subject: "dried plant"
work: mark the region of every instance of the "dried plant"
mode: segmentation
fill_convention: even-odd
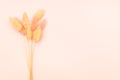
[[[27,60],[28,67],[29,71],[29,80],[33,80],[33,62],[34,48],[34,44],[37,43],[41,40],[43,33],[43,31],[46,25],[46,19],[44,19],[45,10],[43,9],[41,9],[37,11],[33,17],[31,21],[30,21],[26,12],[24,12],[22,16],[22,20],[20,20],[17,18],[10,18],[10,21],[15,30],[16,30],[24,36],[27,43],[25,43],[26,50]]]

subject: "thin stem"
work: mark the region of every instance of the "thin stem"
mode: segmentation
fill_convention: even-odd
[[[29,73],[29,80],[33,80],[33,62],[34,48],[34,42],[31,40],[27,40],[29,39],[25,38],[25,44],[26,52],[27,62]]]
[[[33,80],[33,53],[34,55],[33,46],[33,41],[31,41],[30,48],[30,61],[29,65],[30,73],[30,80]]]
[[[25,36],[24,38],[24,42],[25,46],[26,56],[25,55],[26,59],[27,66],[29,69],[29,54],[27,53],[29,53],[28,49],[29,51],[28,46],[28,42]]]

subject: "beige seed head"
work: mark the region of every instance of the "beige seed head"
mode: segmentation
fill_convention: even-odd
[[[19,19],[14,18],[10,18],[10,21],[14,28],[18,31],[20,31],[21,30],[23,26],[22,25],[18,20]]]
[[[33,33],[33,40],[34,42],[38,42],[40,40],[42,32],[40,28],[37,28]]]
[[[24,12],[23,15],[23,24],[25,29],[30,28],[30,25],[28,17],[26,12]]]

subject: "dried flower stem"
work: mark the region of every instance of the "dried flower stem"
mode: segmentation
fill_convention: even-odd
[[[30,48],[30,57],[29,66],[29,70],[30,74],[29,72],[30,80],[33,80],[33,73],[32,68],[33,70],[33,54],[32,47],[32,43],[31,41]]]
[[[26,53],[26,57],[27,65],[29,73],[29,80],[33,80],[33,62],[34,48],[34,42],[31,40],[27,40],[29,39],[25,38],[25,45]]]
[[[28,80],[33,80],[33,60],[34,50],[33,41],[30,41],[30,50],[29,63],[29,75],[30,79]]]
[[[29,53],[28,49],[29,50],[28,45],[28,41],[25,36],[24,38],[25,50],[26,54],[25,59],[26,57],[26,62],[28,69],[29,67]]]
[[[44,19],[42,20],[42,17],[43,19],[45,13],[44,9],[40,9],[42,10],[37,11],[33,17],[31,22],[30,20],[29,22],[29,20],[28,16],[26,12],[23,13],[22,20],[20,20],[16,18],[10,18],[10,21],[15,29],[24,36],[25,36],[25,42],[26,56],[26,60],[29,73],[29,80],[33,80],[33,63],[34,49],[34,41],[35,43],[39,42],[42,37],[42,33],[44,28],[46,25],[46,20]],[[41,19],[42,21],[40,21]]]

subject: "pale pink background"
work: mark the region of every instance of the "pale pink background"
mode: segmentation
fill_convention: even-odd
[[[28,75],[25,56],[24,41],[22,36],[13,30],[9,22],[9,16],[15,16],[21,18],[22,12],[26,11],[31,18],[37,10],[41,8],[45,8],[46,12],[46,16],[48,23],[43,41],[36,46],[35,54],[34,59],[34,80],[120,80],[120,0],[0,0],[0,56],[0,80],[28,80]]]

